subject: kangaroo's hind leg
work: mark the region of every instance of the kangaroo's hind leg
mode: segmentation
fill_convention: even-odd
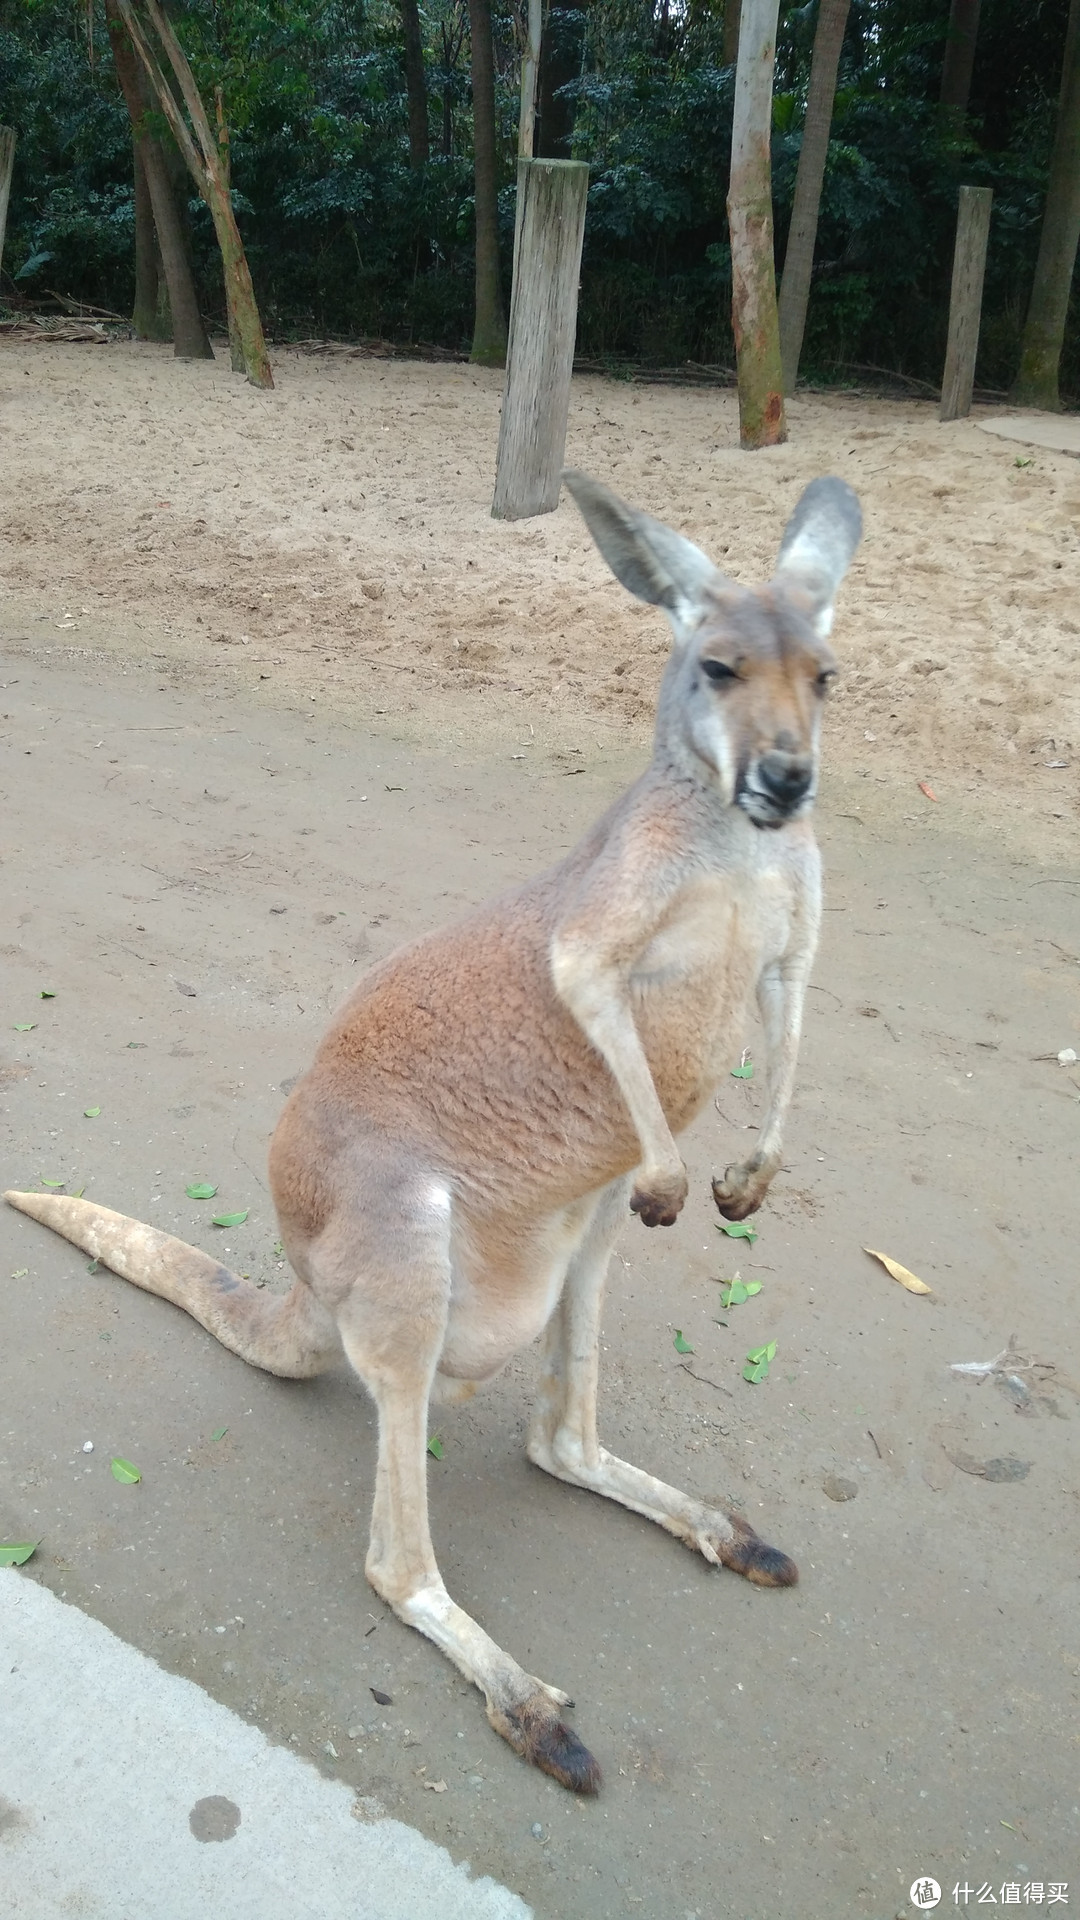
[[[559,1714],[569,1696],[525,1672],[448,1594],[437,1564],[430,1536],[427,1501],[428,1403],[447,1329],[451,1294],[451,1201],[436,1181],[406,1172],[388,1181],[382,1168],[377,1190],[346,1216],[339,1214],[310,1253],[321,1296],[337,1297],[335,1315],[346,1355],[376,1402],[379,1428],[377,1473],[366,1574],[371,1584],[402,1619],[432,1640],[485,1696],[489,1721],[517,1752],[575,1791],[595,1792],[601,1780],[597,1763]]]
[[[797,1568],[787,1556],[763,1542],[743,1519],[709,1507],[611,1454],[599,1444],[596,1415],[600,1321],[605,1277],[613,1244],[627,1217],[631,1182],[621,1179],[606,1190],[570,1267],[562,1296],[548,1327],[544,1374],[527,1444],[530,1460],[571,1484],[597,1492],[653,1520],[716,1565],[725,1564],[761,1586],[791,1585],[797,1580]]]

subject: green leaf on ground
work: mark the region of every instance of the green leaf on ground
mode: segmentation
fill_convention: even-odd
[[[84,1117],[95,1118],[100,1116],[101,1112],[100,1106],[95,1106],[84,1109]]]
[[[768,1377],[769,1365],[775,1356],[777,1349],[775,1341],[752,1350],[748,1354],[742,1371],[744,1379],[752,1383],[759,1383]]]
[[[749,1298],[756,1296],[761,1290],[761,1283],[754,1281],[744,1282],[736,1278],[727,1285],[722,1293],[722,1303],[725,1309],[742,1304]]]
[[[189,1185],[185,1188],[186,1196],[193,1199],[209,1199],[215,1197],[218,1191],[217,1186],[207,1182],[200,1182]]]
[[[216,1226],[224,1228],[236,1227],[242,1225],[248,1218],[249,1210],[245,1209],[239,1212],[214,1216],[212,1223]]]
[[[758,1236],[756,1228],[749,1221],[732,1221],[722,1220],[717,1223],[718,1229],[729,1237],[746,1240],[752,1245]]]
[[[111,1460],[111,1471],[114,1478],[124,1484],[135,1484],[141,1481],[141,1472],[129,1461],[118,1457]]]
[[[228,1427],[220,1427],[211,1434],[211,1441],[218,1442],[224,1438],[228,1431]]]
[[[88,1274],[94,1275],[100,1270],[101,1262],[98,1258],[94,1258],[89,1263],[87,1269]]]
[[[12,1279],[17,1279],[28,1276],[29,1268],[22,1268],[24,1269],[14,1270],[11,1275]]]
[[[50,999],[56,997],[55,990],[42,989],[39,996],[43,999]]]
[[[126,1044],[128,1049],[134,1050],[137,1049],[144,1049],[148,1044],[134,1041],[130,1041]]]
[[[682,1330],[676,1329],[674,1332],[674,1344],[675,1350],[681,1354],[692,1354],[695,1350],[684,1338]]]
[[[66,1183],[62,1180],[56,1181],[39,1176],[39,1184],[51,1190],[57,1190],[63,1187]]]
[[[281,1257],[283,1254],[283,1243],[279,1238],[274,1245],[273,1252],[276,1257]]]
[[[36,1023],[17,1023],[14,1027],[15,1031],[23,1033],[35,1030]]]
[[[31,1543],[0,1543],[0,1566],[22,1566],[34,1553],[40,1542]]]
[[[444,1453],[444,1449],[441,1440],[437,1434],[430,1436],[427,1442],[427,1453],[438,1460],[442,1460]]]
[[[79,1198],[83,1197],[85,1193],[85,1185],[76,1190],[73,1190],[70,1197]]]
[[[730,1071],[730,1076],[746,1081],[753,1079],[754,1071],[752,1062],[746,1062],[735,1068]]]

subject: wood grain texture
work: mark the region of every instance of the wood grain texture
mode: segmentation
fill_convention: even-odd
[[[520,212],[516,268],[512,296],[507,379],[501,418],[492,515],[501,519],[517,519],[555,510],[559,498],[577,321],[578,284],[588,185],[588,166],[578,161],[519,160],[518,189]]]

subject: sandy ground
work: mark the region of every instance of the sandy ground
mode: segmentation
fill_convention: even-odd
[[[489,518],[502,376],[464,366],[392,363],[340,354],[279,356],[275,394],[261,394],[218,364],[176,364],[165,348],[7,347],[0,358],[4,545],[0,574],[24,618],[74,645],[92,616],[137,618],[144,647],[203,672],[227,664],[239,683],[408,723],[418,732],[483,737],[524,719],[572,749],[585,722],[646,740],[667,638],[653,611],[617,593],[569,501],[554,516],[507,526]],[[806,481],[830,469],[852,481],[864,501],[867,533],[845,592],[837,635],[845,670],[831,722],[833,756],[915,781],[943,782],[954,804],[1031,810],[1051,844],[1080,797],[1080,468],[1070,455],[998,441],[967,421],[941,427],[931,403],[807,396],[791,403],[791,442],[748,459],[737,450],[736,400],[731,392],[634,387],[590,377],[575,380],[566,457],[689,534],[740,580],[768,575],[785,518]]]
[[[1074,1306],[1080,1075],[1055,1057],[1080,1043],[1080,873],[1075,856],[1077,535],[1080,477],[1072,461],[936,423],[926,408],[846,399],[798,403],[793,445],[752,461],[733,452],[729,397],[576,383],[570,456],[691,532],[745,579],[765,571],[801,482],[826,467],[851,475],[868,504],[868,538],[836,629],[848,687],[834,706],[821,814],[829,903],[787,1160],[750,1249],[718,1234],[707,1181],[757,1118],[757,1087],[731,1080],[688,1141],[692,1199],[670,1235],[627,1226],[605,1324],[603,1431],[608,1445],[703,1496],[736,1503],[802,1566],[797,1590],[765,1595],[696,1561],[641,1520],[544,1479],[519,1450],[536,1360],[526,1353],[481,1401],[439,1415],[445,1457],[431,1466],[435,1539],[449,1587],[523,1662],[575,1692],[577,1725],[606,1768],[604,1796],[582,1804],[523,1767],[487,1728],[479,1702],[431,1648],[392,1619],[361,1578],[375,1435],[367,1402],[342,1374],[298,1386],[251,1373],[170,1308],[101,1273],[20,1216],[4,1215],[0,1537],[44,1539],[23,1577],[41,1580],[356,1789],[366,1814],[395,1813],[524,1895],[543,1919],[892,1920],[917,1873],[975,1887],[1080,1880],[1076,1530],[1080,1509],[1080,1372]],[[662,636],[611,584],[570,515],[507,529],[486,517],[498,388],[467,369],[284,360],[276,396],[143,349],[38,348],[0,354],[3,549],[0,1124],[4,1185],[58,1180],[198,1240],[280,1287],[263,1155],[282,1095],[359,966],[562,851],[641,761]],[[1016,1386],[951,1375],[949,1362],[994,1358],[1014,1338]],[[222,1235],[183,1186],[204,1177],[248,1222]],[[879,1245],[925,1277],[933,1298],[908,1296],[861,1252]],[[763,1292],[725,1315],[716,1280],[740,1268]],[[767,1384],[741,1381],[744,1353],[771,1338],[779,1349]],[[109,1477],[111,1454],[139,1463],[137,1489]]]

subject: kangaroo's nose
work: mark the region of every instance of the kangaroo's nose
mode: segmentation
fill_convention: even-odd
[[[758,778],[771,799],[784,807],[792,808],[805,797],[811,785],[813,768],[802,756],[774,750],[762,755],[757,768]]]

